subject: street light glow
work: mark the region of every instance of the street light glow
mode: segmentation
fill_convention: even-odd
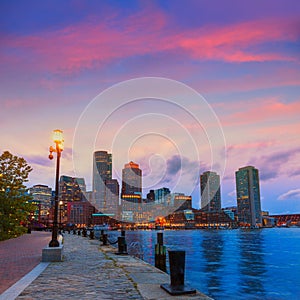
[[[58,129],[57,129],[53,131],[53,140],[54,142],[59,144],[62,145],[64,141],[63,138],[63,131]]]

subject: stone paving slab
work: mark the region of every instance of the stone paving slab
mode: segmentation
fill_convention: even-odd
[[[31,300],[84,299],[88,300],[93,299],[114,299],[118,300],[135,299],[149,299],[147,300],[162,299],[169,300],[175,298],[160,288],[160,284],[165,283],[169,283],[169,275],[141,260],[127,255],[116,255],[116,249],[112,247],[108,246],[101,247],[99,241],[90,239],[75,235],[64,234],[64,257],[62,262],[52,262],[48,266],[18,297],[13,299],[22,300]],[[176,300],[183,300],[194,299],[208,300],[212,299],[198,292],[196,294],[187,296],[175,296]]]
[[[178,300],[212,300],[211,298],[198,291],[195,294],[178,296],[171,296],[159,286],[165,283],[170,284],[170,277],[168,274],[141,260],[136,258],[131,258],[126,262],[125,256],[123,259],[117,259],[117,266],[121,266],[129,276],[136,284],[138,290],[144,299],[149,300],[169,300],[173,299]],[[136,260],[136,264],[132,263],[132,260]]]
[[[47,300],[62,299],[114,299],[118,300],[131,299],[143,299],[135,285],[126,274],[123,269],[116,267],[115,262],[105,257],[105,253],[99,251],[99,242],[78,236],[66,234],[64,236],[64,257],[63,262],[51,263],[44,272],[23,291],[16,299],[36,300],[41,299]]]
[[[170,283],[170,276],[166,273],[143,261],[137,258],[129,256],[119,256],[110,251],[109,247],[100,248],[105,252],[107,257],[115,261],[117,266],[123,269],[124,271],[131,279],[136,285],[143,299],[150,300],[169,300],[173,299],[178,300],[212,300],[211,298],[198,291],[195,294],[178,296],[172,296],[170,295],[160,287],[161,284],[166,283]]]

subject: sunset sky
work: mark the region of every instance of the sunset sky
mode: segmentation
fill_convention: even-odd
[[[94,150],[106,150],[113,153],[113,173],[121,185],[120,173],[124,164],[131,160],[140,164],[144,174],[144,195],[150,188],[169,187],[172,191],[192,194],[194,207],[199,207],[199,173],[210,169],[222,174],[222,207],[236,205],[235,184],[235,171],[244,166],[253,165],[260,170],[262,209],[273,213],[300,213],[300,0],[267,0],[241,1],[237,0],[139,1],[4,1],[0,1],[0,124],[1,152],[8,150],[16,155],[23,156],[33,168],[28,185],[45,184],[54,187],[55,162],[48,159],[52,130],[58,128],[64,130],[65,148],[62,158],[61,175],[85,177],[88,189],[91,190],[92,156]],[[191,96],[188,91],[199,93],[199,98]],[[156,77],[161,86],[157,87],[155,79],[149,77]],[[144,97],[140,99],[135,98],[135,93]],[[131,97],[129,102],[124,100],[127,95]]]

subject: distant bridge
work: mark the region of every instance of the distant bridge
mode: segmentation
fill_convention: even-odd
[[[271,215],[268,217],[272,217],[277,219],[277,224],[278,226],[285,225],[289,226],[292,225],[300,225],[300,214],[286,214],[282,215]]]

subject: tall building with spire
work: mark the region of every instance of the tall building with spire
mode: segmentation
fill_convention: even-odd
[[[139,167],[139,165],[131,161],[129,163],[125,164],[123,169],[122,172],[122,188],[121,195],[122,199],[126,198],[125,195],[141,195],[142,193],[142,171]]]
[[[215,172],[209,171],[207,171],[200,175],[201,202],[201,207],[203,211],[208,212],[217,212],[221,211],[221,202],[220,181],[220,176]]]
[[[258,170],[252,166],[248,166],[241,168],[235,172],[236,182],[237,202],[238,216],[238,220],[241,225],[248,226],[261,226],[262,222],[261,208],[260,193],[259,178],[259,174]]]
[[[95,151],[93,157],[93,186],[92,186],[94,194],[94,203],[97,209],[101,211],[101,210],[105,209],[106,205],[105,195],[106,191],[105,192],[106,187],[105,182],[107,180],[111,180],[112,178],[112,154],[111,154],[106,151]]]

